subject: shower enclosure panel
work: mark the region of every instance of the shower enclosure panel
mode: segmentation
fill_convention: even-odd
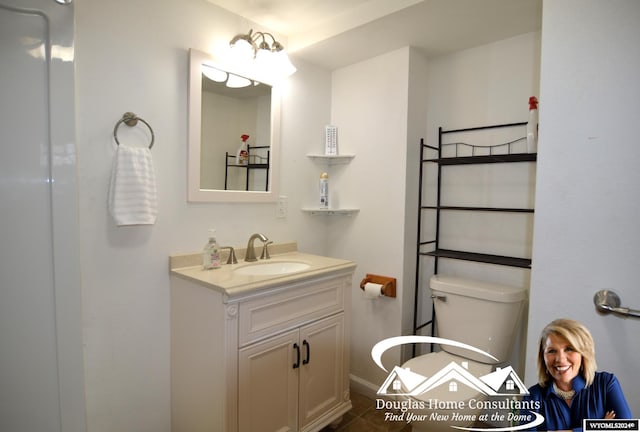
[[[0,431],[17,431],[80,432],[85,430],[84,389],[77,207],[75,131],[74,123],[73,6],[62,0],[0,0],[0,131],[0,199],[2,203],[0,278]]]

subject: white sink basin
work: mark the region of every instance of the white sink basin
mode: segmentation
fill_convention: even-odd
[[[305,262],[291,261],[269,261],[246,265],[233,270],[237,275],[254,276],[281,275],[302,271],[307,269],[311,266]]]

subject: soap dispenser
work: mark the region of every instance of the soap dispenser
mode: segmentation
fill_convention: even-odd
[[[220,254],[220,250],[215,237],[216,229],[209,229],[209,239],[203,250],[203,267],[205,270],[214,269],[218,269],[221,267]]]

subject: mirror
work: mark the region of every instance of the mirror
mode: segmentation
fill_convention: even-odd
[[[260,79],[250,71],[229,67],[206,53],[190,49],[189,90],[188,183],[188,200],[196,202],[267,202],[276,200],[278,172],[277,156],[280,134],[280,97],[277,87]],[[224,79],[247,79],[252,83],[247,87],[233,88],[223,82],[215,82],[210,72],[220,72]],[[246,141],[247,158],[238,158],[238,152],[241,147],[243,134],[250,136]]]

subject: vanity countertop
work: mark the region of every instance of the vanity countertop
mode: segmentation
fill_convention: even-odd
[[[175,255],[170,257],[170,269],[171,275],[188,280],[220,292],[229,298],[246,295],[261,290],[292,282],[330,274],[335,272],[352,271],[357,265],[353,262],[346,260],[304,253],[295,250],[295,243],[292,251],[290,247],[279,247],[275,244],[269,260],[260,260],[256,263],[246,263],[238,256],[238,264],[223,264],[220,269],[210,270],[204,270],[199,262],[201,254]],[[248,275],[238,274],[235,270],[246,266],[264,263],[280,262],[301,262],[310,265],[306,269],[292,273],[264,275]],[[199,263],[194,265],[194,261]]]

